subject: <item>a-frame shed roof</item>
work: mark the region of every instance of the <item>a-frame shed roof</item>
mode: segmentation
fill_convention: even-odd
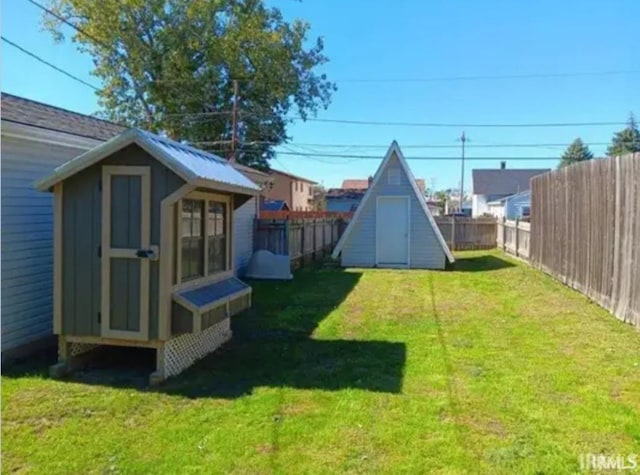
[[[380,180],[393,156],[396,156],[403,170],[406,175],[426,217],[434,232],[436,237],[444,252],[449,262],[454,262],[454,258],[445,241],[427,205],[424,197],[418,187],[415,179],[407,163],[397,142],[394,140],[390,146],[381,164],[376,172],[372,183],[369,187],[350,222],[337,244],[332,254],[333,259],[338,257],[349,237],[353,231],[364,208],[373,195],[377,184]]]

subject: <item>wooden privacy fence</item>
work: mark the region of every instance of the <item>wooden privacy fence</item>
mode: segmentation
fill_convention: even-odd
[[[490,249],[496,247],[496,234],[497,224],[494,218],[443,217],[442,217],[433,217],[447,243],[452,250],[459,250]]]
[[[289,255],[293,269],[297,268],[310,261],[321,259],[330,254],[348,224],[342,218],[307,218],[305,219],[256,219],[254,231],[254,250],[266,249],[276,254]]]
[[[530,244],[531,224],[527,222],[523,222],[518,220],[504,220],[497,222],[497,246],[507,252],[523,259],[529,259],[530,251]]]
[[[531,246],[530,259],[532,264],[551,274],[566,284],[584,293],[624,321],[629,322],[640,328],[640,153],[601,160],[591,160],[536,177],[532,180]]]

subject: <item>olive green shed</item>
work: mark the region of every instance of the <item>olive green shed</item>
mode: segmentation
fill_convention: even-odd
[[[36,185],[39,190],[54,192],[54,332],[59,335],[60,363],[53,368],[57,372],[67,370],[74,358],[100,344],[150,347],[157,349],[157,368],[151,379],[157,381],[178,373],[202,356],[218,347],[231,336],[229,318],[251,305],[251,288],[233,275],[233,211],[259,192],[260,188],[220,157],[137,129],[132,129],[62,165]]]

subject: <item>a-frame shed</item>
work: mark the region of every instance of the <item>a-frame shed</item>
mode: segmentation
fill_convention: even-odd
[[[341,264],[346,267],[430,268],[441,269],[445,267],[446,261],[453,262],[454,258],[427,206],[425,198],[420,192],[413,175],[396,141],[393,141],[372,182],[344,233],[333,251],[333,258],[341,257]]]

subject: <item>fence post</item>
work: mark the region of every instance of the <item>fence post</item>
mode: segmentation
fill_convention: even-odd
[[[313,256],[314,260],[317,260],[317,222],[316,218],[314,218],[312,223],[313,229]]]
[[[301,267],[304,266],[305,262],[306,253],[305,252],[305,232],[306,224],[304,219],[302,220],[301,233]]]
[[[506,251],[506,216],[503,216],[502,219],[502,245],[503,251],[507,252]]]
[[[519,223],[520,219],[518,216],[515,221],[515,254],[517,258],[519,255]]]
[[[455,216],[456,215],[452,214],[451,219],[451,251],[454,251],[455,249]]]
[[[285,255],[289,255],[290,261],[292,257],[290,251],[290,220],[286,218],[285,223],[285,233],[284,240],[285,248],[283,251],[287,254]]]

